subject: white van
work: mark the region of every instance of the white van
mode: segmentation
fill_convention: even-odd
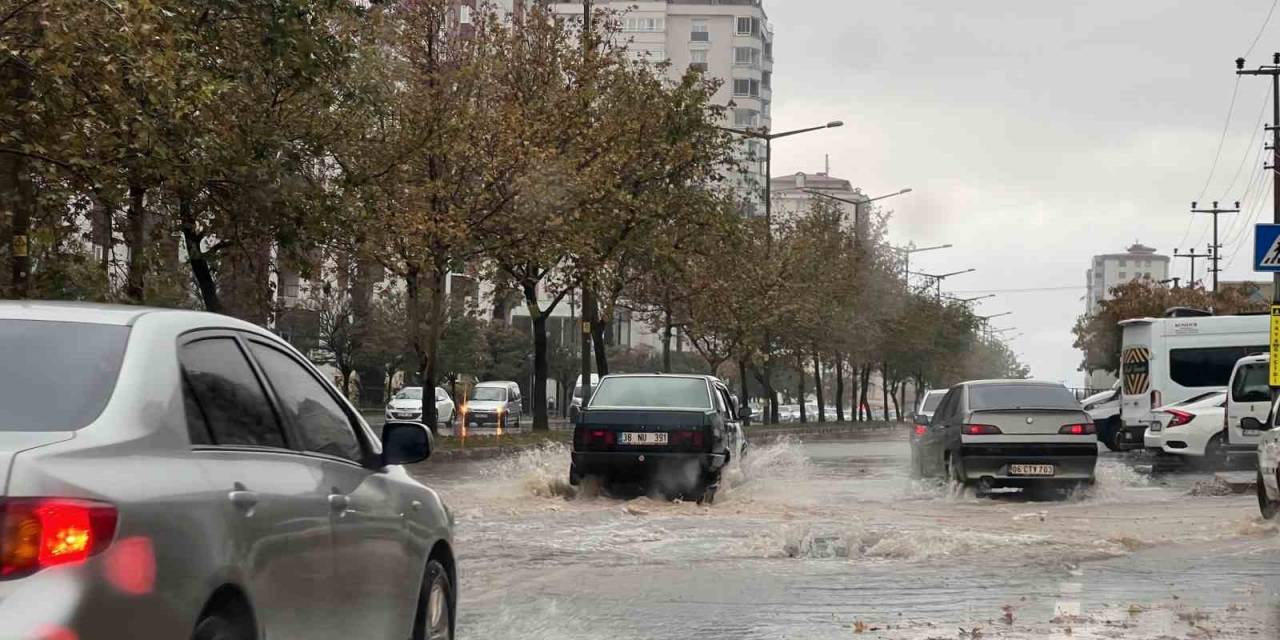
[[[1121,411],[1122,427],[1116,437],[1119,448],[1138,448],[1143,446],[1145,429],[1160,421],[1153,409],[1185,400],[1195,395],[1228,386],[1237,361],[1246,356],[1269,352],[1269,317],[1265,315],[1239,315],[1132,319],[1121,322]]]
[[[1271,402],[1271,390],[1269,384],[1269,354],[1263,353],[1242,358],[1236,364],[1231,377],[1228,389],[1228,400],[1224,419],[1226,433],[1224,446],[1228,452],[1256,451],[1262,432],[1255,430],[1245,430],[1241,428],[1241,422],[1244,418],[1251,417],[1261,422],[1266,423]]]

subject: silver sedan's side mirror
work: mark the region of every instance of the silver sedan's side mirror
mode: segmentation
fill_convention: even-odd
[[[384,424],[382,435],[382,461],[384,465],[400,465],[417,463],[427,459],[433,447],[431,431],[423,424],[415,422],[388,422]]]

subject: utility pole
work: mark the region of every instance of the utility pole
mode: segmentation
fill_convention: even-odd
[[[1207,209],[1197,208],[1197,202],[1193,201],[1191,207],[1191,213],[1207,213],[1213,216],[1213,243],[1210,248],[1212,266],[1212,290],[1215,294],[1218,290],[1219,274],[1221,270],[1219,266],[1220,262],[1221,246],[1219,239],[1219,215],[1229,213],[1240,213],[1240,203],[1235,201],[1235,208],[1220,208],[1218,201],[1214,201],[1212,207]]]
[[[592,350],[591,320],[595,318],[594,311],[596,303],[590,283],[580,273],[582,296],[580,359],[580,369],[582,381],[582,399],[578,414],[580,417],[586,409],[592,395],[593,387],[591,380],[592,366],[591,358]],[[592,0],[583,0],[582,57],[589,74],[591,67],[590,62],[594,47],[593,38],[594,32]],[[589,109],[589,104],[583,107]]]
[[[1193,248],[1190,252],[1179,253],[1175,247],[1174,252],[1174,258],[1186,258],[1190,259],[1190,273],[1189,286],[1194,287],[1196,282],[1195,275],[1195,260],[1198,258],[1212,258],[1212,254],[1207,252],[1202,254],[1197,254]]]
[[[1280,120],[1280,51],[1273,54],[1273,64],[1261,66],[1252,70],[1244,70],[1245,61],[1243,57],[1236,59],[1236,75],[1270,76],[1272,85],[1273,118],[1268,129],[1272,134],[1272,163],[1266,167],[1273,171],[1273,223],[1280,224]],[[1273,274],[1273,305],[1280,304],[1280,272]],[[1271,394],[1273,401],[1280,395],[1280,388],[1272,387]],[[1280,357],[1280,354],[1270,354],[1273,359]]]

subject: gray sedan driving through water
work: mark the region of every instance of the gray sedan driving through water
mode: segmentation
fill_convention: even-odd
[[[926,430],[919,437],[921,471],[926,474],[942,475],[958,485],[976,484],[979,493],[1002,487],[1070,489],[1078,485],[1093,483],[1097,454],[1097,440],[1095,426],[1073,395],[1062,384],[1024,380],[987,380],[966,382],[951,388],[938,406]]]
[[[402,466],[428,457],[432,436],[420,422],[388,422],[378,439],[350,404],[291,346],[265,330],[228,317],[187,311],[55,303],[0,303],[0,614],[0,637],[15,638],[252,640],[262,638],[376,638],[390,640],[452,638],[458,584],[452,545],[452,517],[437,494],[410,477]]]

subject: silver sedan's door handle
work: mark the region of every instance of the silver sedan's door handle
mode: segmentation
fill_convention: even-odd
[[[332,510],[337,511],[346,511],[351,503],[348,496],[341,494],[330,494],[328,497],[329,504]]]
[[[228,499],[234,506],[244,511],[249,512],[256,506],[259,500],[259,496],[256,492],[245,490],[234,490],[228,493]]]

